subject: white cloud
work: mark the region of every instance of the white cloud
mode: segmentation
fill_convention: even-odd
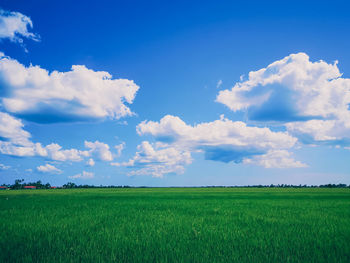
[[[41,156],[52,160],[66,162],[64,161],[78,162],[82,161],[84,158],[92,156],[102,161],[112,161],[113,157],[107,144],[97,141],[93,142],[85,141],[85,147],[90,150],[64,149],[58,143],[54,143],[44,146],[40,143],[35,143],[30,140],[29,141],[30,135],[27,131],[23,130],[23,124],[20,120],[5,113],[0,113],[0,153],[3,154],[21,157]],[[89,165],[93,164],[89,159]]]
[[[19,146],[15,145],[10,142],[0,141],[0,153],[2,154],[16,156],[21,157],[25,157],[32,156],[36,155],[35,151],[34,144],[33,144],[29,146]]]
[[[3,164],[0,163],[0,170],[6,170],[10,168],[11,168],[11,166],[7,166]]]
[[[172,173],[180,174],[184,172],[184,165],[189,165],[192,161],[191,155],[189,151],[182,151],[173,147],[166,146],[161,144],[156,144],[152,146],[148,141],[144,141],[137,147],[137,151],[134,157],[127,162],[123,163],[112,163],[112,165],[119,166],[135,167],[138,170],[134,170],[128,174],[131,175],[151,175],[155,177],[161,177],[165,174]]]
[[[244,165],[245,164],[250,164],[262,166],[266,168],[298,168],[307,167],[307,165],[299,161],[295,161],[291,153],[285,150],[271,150],[266,153],[267,154],[253,156],[252,158],[247,158],[243,160]]]
[[[107,117],[113,119],[118,119],[122,117],[129,116],[133,114],[124,103],[132,103],[139,88],[132,80],[122,79],[112,79],[112,77],[108,72],[91,70],[82,65],[73,65],[71,71],[65,72],[54,71],[50,73],[39,66],[32,66],[26,67],[15,60],[0,54],[0,78],[4,91],[2,94],[2,102],[3,106],[8,112],[19,115],[32,121],[41,122],[59,122],[92,119],[102,119]]]
[[[343,144],[350,145],[350,79],[341,77],[337,63],[329,64],[323,61],[311,62],[305,53],[292,54],[257,71],[250,72],[248,80],[237,84],[230,90],[220,91],[217,97],[217,101],[224,104],[234,111],[245,110],[249,119],[260,121],[281,121],[291,133],[299,137],[302,141],[312,143],[333,143],[338,144],[340,140]]]
[[[95,161],[91,158],[87,161],[86,165],[91,166],[91,167],[95,165]]]
[[[23,38],[31,39],[37,41],[39,40],[39,36],[33,33],[28,31],[28,29],[33,28],[33,24],[30,18],[18,12],[11,12],[0,9],[0,38],[7,38],[14,42],[23,43]]]
[[[2,154],[15,156],[22,157],[29,157],[38,156],[45,157],[52,160],[65,162],[63,161],[81,162],[83,158],[88,156],[89,154],[87,151],[83,151],[75,149],[63,149],[60,145],[53,143],[46,146],[42,146],[41,143],[36,143],[30,142],[30,144],[23,146],[14,144],[10,142],[4,141],[0,141],[0,153]]]
[[[82,173],[74,175],[75,176],[69,176],[69,178],[74,179],[90,179],[94,178],[94,173],[90,172],[83,171]]]
[[[13,143],[14,144],[25,145],[29,145],[31,144],[30,139],[30,133],[24,130],[23,129],[24,125],[21,120],[17,119],[6,113],[0,112],[0,141],[2,137],[4,139],[5,139]]]
[[[48,158],[59,161],[69,161],[78,162],[83,160],[83,157],[87,157],[90,154],[86,151],[82,151],[75,149],[63,150],[61,146],[55,143],[53,143],[48,145],[43,149],[44,153],[46,149]]]
[[[102,161],[112,161],[113,159],[112,153],[111,153],[109,149],[110,149],[108,145],[104,143],[97,141],[93,142],[85,141],[85,147],[90,149],[89,151],[90,155],[91,155],[98,159]]]
[[[31,134],[28,132],[23,129],[24,125],[20,119],[15,118],[8,114],[0,112],[0,153],[12,155],[17,156],[31,156],[35,155],[35,149],[37,146],[30,140]]]
[[[111,161],[113,158],[108,145],[98,141],[92,142],[85,141],[85,147],[89,148],[89,150],[68,149],[64,149],[58,143],[54,143],[44,146],[40,143],[35,143],[30,140],[31,134],[24,130],[24,125],[21,120],[14,117],[6,113],[0,113],[0,153],[3,154],[21,157],[36,156],[41,156],[53,160],[65,162],[66,161],[79,162],[87,157],[94,156],[99,159],[105,161]]]
[[[250,112],[250,117],[257,118],[270,118],[275,121],[278,116],[273,114],[274,110],[282,112],[283,116],[287,120],[291,118],[328,117],[332,117],[348,110],[348,104],[350,101],[350,95],[347,91],[350,83],[350,79],[342,79],[336,63],[328,65],[325,61],[311,62],[305,53],[299,53],[290,55],[281,60],[277,61],[258,71],[250,72],[248,80],[237,84],[230,90],[226,90],[220,91],[217,97],[217,101],[224,104],[234,111],[243,110],[250,108],[254,108],[254,112]],[[269,113],[271,116],[261,116]]]
[[[125,142],[120,143],[122,144],[116,145],[114,147],[117,151],[116,157],[120,157],[124,148],[125,148]]]
[[[54,166],[49,164],[45,164],[47,165],[42,165],[37,167],[37,169],[39,172],[46,173],[53,173],[58,174],[62,173],[62,171]]]
[[[141,122],[137,127],[137,131],[139,135],[149,134],[156,137],[159,141],[170,142],[176,142],[177,145],[191,149],[201,149],[222,146],[230,146],[248,150],[249,149],[259,149],[265,151],[272,149],[290,148],[294,146],[297,140],[297,139],[284,132],[272,132],[269,128],[249,127],[244,122],[236,121],[234,122],[225,118],[211,122],[198,124],[194,126],[188,125],[178,117],[169,115],[167,115],[158,122],[148,121]]]
[[[344,120],[336,119],[334,120],[311,120],[304,122],[295,122],[284,124],[289,132],[299,137],[302,142],[310,144],[326,144],[335,145],[350,146],[350,118],[348,121]]]
[[[274,132],[267,128],[251,127],[242,122],[238,121],[234,122],[221,116],[220,120],[206,123],[202,123],[192,126],[185,123],[179,117],[167,115],[158,122],[148,121],[144,121],[137,126],[137,131],[139,135],[153,135],[157,141],[154,148],[149,142],[144,142],[139,146],[135,157],[122,165],[132,167],[139,170],[134,170],[131,174],[151,174],[154,176],[161,176],[167,173],[176,171],[176,173],[183,172],[185,165],[192,163],[191,152],[204,152],[206,159],[217,161],[228,162],[232,161],[236,163],[249,163],[249,158],[251,164],[260,165],[266,167],[277,167],[274,163],[273,159],[277,159],[277,153],[283,153],[281,159],[284,167],[301,167],[301,163],[294,161],[291,157],[286,155],[286,149],[292,148],[298,140],[291,136],[286,132]],[[259,159],[253,159],[257,156],[263,156]],[[174,156],[169,156],[170,151]],[[269,161],[263,161],[263,159],[269,159]],[[161,162],[159,158],[164,158]]]

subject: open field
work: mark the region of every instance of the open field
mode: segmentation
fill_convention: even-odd
[[[72,189],[5,191],[0,191],[0,262],[204,262],[350,262],[350,189],[281,189],[237,188],[146,188],[144,189]]]

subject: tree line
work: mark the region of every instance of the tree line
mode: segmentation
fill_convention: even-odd
[[[41,189],[62,188],[129,188],[132,186],[125,185],[121,185],[117,186],[113,185],[105,186],[101,185],[97,186],[93,185],[86,185],[88,184],[82,185],[78,185],[72,182],[69,182],[59,187],[54,187],[49,183],[43,183],[39,180],[35,182],[23,182],[26,180],[22,179],[16,179],[14,183],[15,184],[3,184],[0,186],[10,189],[14,190],[25,189],[26,186],[33,186],[37,189]]]
[[[24,179],[16,179],[14,183],[15,184],[3,184],[0,186],[6,187],[10,189],[16,190],[20,189],[24,189],[26,185],[27,186],[34,186],[38,189],[50,189],[51,187],[50,183],[43,184],[40,180],[36,182],[30,182],[26,183],[25,184]]]
[[[97,186],[84,184],[85,185],[78,185],[72,182],[67,182],[69,183],[64,184],[60,187],[52,187],[49,182],[45,184],[40,181],[34,182],[29,182],[25,183],[23,179],[16,179],[14,184],[4,184],[0,185],[9,189],[17,190],[22,189],[26,189],[25,187],[31,186],[35,186],[36,189],[41,189],[62,188],[66,189],[79,188],[148,188],[145,186],[137,186],[139,187],[124,185],[110,185],[106,186],[102,185]],[[244,187],[267,188],[350,188],[350,185],[339,183],[340,184],[335,184],[313,185],[303,185],[281,184],[273,185],[275,184],[265,185],[255,185],[233,186],[199,186],[205,188],[225,188]]]

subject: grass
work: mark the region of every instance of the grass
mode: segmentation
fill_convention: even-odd
[[[269,189],[247,188],[161,188],[155,189],[72,189],[5,191],[0,192],[0,262],[162,262],[350,262],[350,189]]]

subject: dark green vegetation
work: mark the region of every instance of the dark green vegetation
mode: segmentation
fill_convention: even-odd
[[[350,189],[326,189],[308,188],[304,189],[228,188],[188,188],[130,189],[73,189],[0,191],[0,261],[7,262],[186,262],[350,262]]]

